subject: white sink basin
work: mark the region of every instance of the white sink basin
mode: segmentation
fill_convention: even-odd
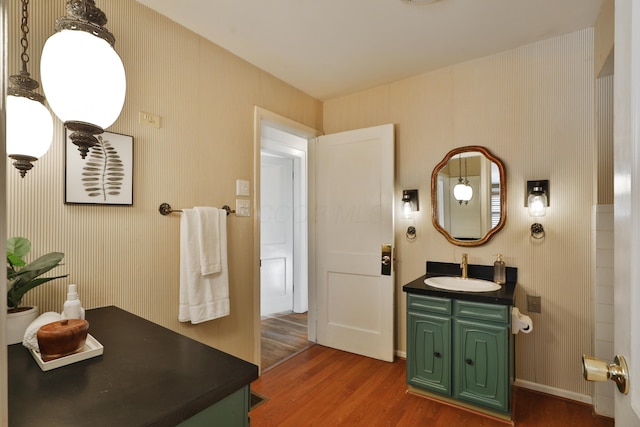
[[[464,279],[460,277],[439,276],[425,279],[424,283],[430,286],[437,288],[455,291],[474,292],[486,292],[499,290],[502,286],[490,281],[470,278]]]

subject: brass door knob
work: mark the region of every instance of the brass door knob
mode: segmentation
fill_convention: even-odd
[[[619,355],[615,356],[614,363],[608,363],[607,361],[589,356],[583,355],[582,358],[584,380],[600,382],[610,379],[616,382],[619,391],[624,394],[628,394],[629,388],[628,368],[624,357]]]

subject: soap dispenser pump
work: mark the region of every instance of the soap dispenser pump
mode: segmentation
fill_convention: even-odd
[[[78,296],[76,284],[70,284],[68,288],[67,299],[63,306],[62,319],[85,319],[85,313]]]
[[[501,285],[506,282],[506,265],[502,258],[502,254],[498,254],[497,259],[494,263],[494,282]]]

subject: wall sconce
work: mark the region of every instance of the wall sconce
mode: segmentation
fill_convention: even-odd
[[[413,212],[419,211],[419,207],[418,190],[403,190],[402,203],[403,217],[411,220]],[[405,234],[408,240],[413,240],[417,237],[416,230],[414,226],[409,226]]]
[[[21,40],[22,52],[21,56],[22,68],[19,75],[13,75],[8,78],[12,85],[7,89],[6,126],[6,151],[8,156],[14,160],[13,166],[18,170],[23,178],[32,167],[34,162],[48,151],[53,139],[53,120],[51,114],[44,104],[45,97],[34,91],[39,87],[39,83],[30,77],[27,67],[29,57],[27,50],[29,46],[27,36],[29,31],[28,22],[28,0],[22,0]]]
[[[546,212],[546,207],[549,206],[549,180],[539,180],[537,181],[527,181],[527,201],[526,205],[528,208],[529,216],[536,218],[545,216]],[[531,225],[531,236],[536,239],[542,239],[545,235],[544,227],[540,223],[536,222]]]
[[[54,112],[71,132],[70,139],[78,146],[83,160],[90,148],[98,142],[95,136],[102,133],[116,121],[124,105],[126,89],[126,79],[123,63],[113,47],[116,38],[103,26],[107,23],[106,15],[95,5],[95,0],[68,0],[66,4],[67,16],[61,17],[56,21],[56,33],[49,37],[44,46],[41,59],[41,76],[44,91]]]
[[[419,210],[418,190],[403,190],[402,200],[403,216],[408,219],[412,218],[412,212],[420,211]]]

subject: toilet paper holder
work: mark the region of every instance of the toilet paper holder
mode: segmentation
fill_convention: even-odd
[[[512,307],[511,315],[512,317],[512,325],[511,330],[513,334],[517,334],[520,332],[527,334],[532,332],[533,328],[533,323],[530,317],[525,315],[521,313],[517,307]]]
[[[618,390],[624,394],[628,394],[629,390],[629,377],[627,365],[624,357],[620,355],[616,355],[614,359],[614,363],[609,363],[604,360],[590,356],[582,355],[583,373],[584,380],[597,382],[606,381],[609,379],[613,380],[617,385]]]

